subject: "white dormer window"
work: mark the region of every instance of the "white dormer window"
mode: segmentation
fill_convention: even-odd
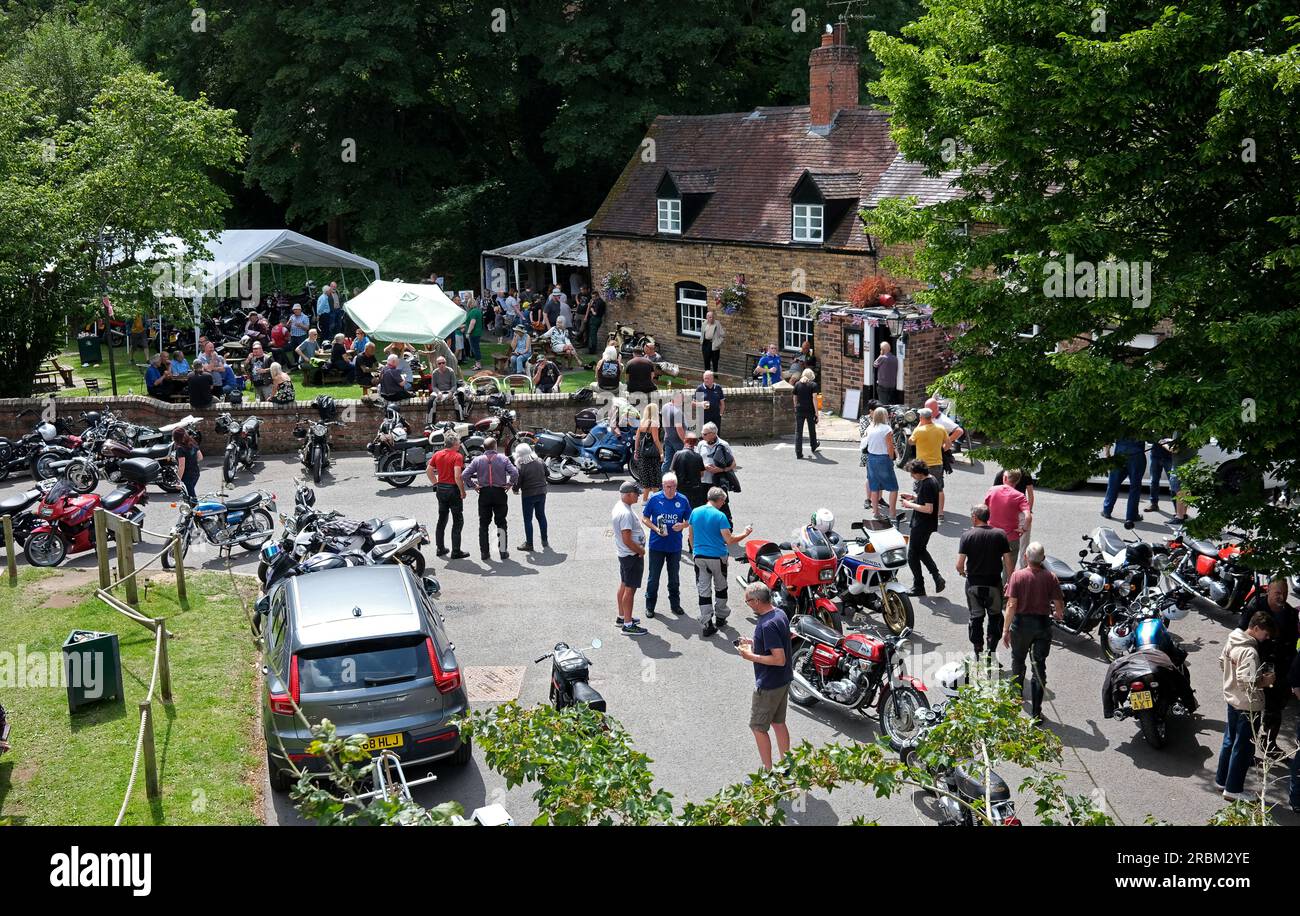
[[[658,231],[662,233],[680,234],[682,230],[681,225],[681,200],[673,198],[659,198],[657,202],[658,212]]]
[[[823,220],[824,206],[820,204],[793,204],[793,240],[797,242],[808,242],[819,243],[823,241]]]

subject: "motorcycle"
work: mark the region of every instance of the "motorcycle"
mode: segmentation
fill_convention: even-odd
[[[916,738],[901,753],[905,763],[921,765],[934,781],[934,788],[925,790],[935,798],[944,826],[1021,826],[1007,781],[991,769],[987,770],[987,783],[983,780],[978,762],[972,761],[958,765],[933,766],[917,759],[917,746],[924,737],[944,720],[950,703],[967,680],[966,662],[950,662],[937,672],[940,689],[946,699],[938,706],[917,710],[917,716],[921,724]]]
[[[831,528],[826,535],[839,562],[834,583],[835,596],[840,603],[844,620],[855,623],[858,614],[879,613],[889,630],[896,634],[914,627],[914,609],[906,588],[897,578],[907,564],[907,537],[887,521],[874,519],[851,523],[851,529],[862,532],[851,544]]]
[[[1052,626],[1076,636],[1085,636],[1095,630],[1102,654],[1109,661],[1115,657],[1109,636],[1113,628],[1127,622],[1131,615],[1131,603],[1147,585],[1148,576],[1155,572],[1149,545],[1141,544],[1129,555],[1127,546],[1120,562],[1110,559],[1088,559],[1090,550],[1080,550],[1081,569],[1075,570],[1063,561],[1051,556],[1045,558],[1044,567],[1058,579],[1065,605],[1062,620],[1052,619]]]
[[[552,664],[551,668],[549,700],[557,710],[582,703],[599,712],[606,712],[606,701],[589,683],[589,670],[591,663],[584,650],[575,649],[563,642],[558,642],[552,651],[536,659],[535,664],[551,658]],[[603,643],[597,638],[592,640],[590,649],[599,649]]]
[[[173,444],[169,441],[143,447],[132,447],[125,443],[112,438],[94,441],[92,454],[73,458],[66,462],[66,467],[59,467],[62,463],[56,462],[50,470],[60,473],[72,482],[79,492],[87,493],[93,491],[102,477],[116,483],[123,479],[122,468],[128,462],[142,459],[156,462],[159,466],[159,472],[154,482],[160,489],[170,493],[181,492],[183,488],[177,470]]]
[[[792,660],[794,678],[790,686],[790,699],[797,705],[808,708],[823,700],[866,715],[869,709],[875,708],[882,730],[895,749],[902,749],[915,740],[922,725],[916,711],[930,707],[924,683],[918,678],[906,674],[903,657],[911,631],[906,629],[900,634],[876,638],[858,629],[850,629],[841,634],[809,615],[798,615],[791,622],[791,635],[801,637]]]
[[[122,462],[121,472],[124,484],[103,497],[93,494],[79,495],[67,480],[59,480],[43,497],[36,512],[39,521],[27,537],[24,554],[31,565],[39,567],[53,567],[58,565],[71,553],[79,553],[94,548],[94,510],[100,506],[138,525],[143,523],[144,512],[141,507],[149,501],[145,486],[157,478],[160,470],[158,463],[148,459],[134,459]]]
[[[377,542],[367,539],[359,541],[357,535],[330,533],[318,537],[317,532],[303,531],[294,536],[293,550],[285,550],[276,542],[264,543],[259,557],[265,567],[264,594],[268,594],[286,579],[327,569],[395,563],[407,564],[416,576],[435,583],[431,592],[426,581],[426,591],[434,598],[441,592],[435,578],[424,576],[425,562],[419,548],[430,541],[424,525],[413,523],[402,535],[375,533],[382,538]]]
[[[218,433],[228,435],[223,464],[223,479],[226,484],[233,484],[241,465],[251,472],[253,463],[258,460],[261,420],[255,416],[246,418],[241,422],[237,421],[228,413],[222,413],[216,418],[215,428]]]
[[[621,359],[625,361],[637,355],[642,352],[646,343],[655,343],[654,338],[647,334],[636,331],[634,327],[627,325],[621,325],[609,333],[609,344],[617,347]]]
[[[517,411],[498,406],[489,407],[490,414],[474,423],[472,428],[462,441],[462,446],[470,460],[483,453],[485,439],[496,438],[498,451],[505,455],[510,455],[516,442],[522,442],[534,446],[537,439],[536,435],[530,431],[517,429],[518,416]]]
[[[1108,667],[1105,677],[1104,713],[1107,718],[1136,718],[1139,722],[1144,740],[1154,749],[1162,749],[1167,741],[1167,724],[1170,714],[1187,715],[1194,711],[1184,706],[1169,682],[1170,677],[1186,677],[1184,662],[1181,671],[1165,653],[1153,647],[1143,646],[1117,659]]]
[[[797,543],[750,539],[746,542],[746,554],[742,561],[748,565],[745,577],[737,579],[744,585],[757,581],[763,582],[772,591],[774,604],[781,606],[792,620],[797,615],[812,615],[827,627],[838,628],[840,624],[839,610],[833,599],[838,561],[834,551],[823,532],[813,525],[807,525],[799,532]]]
[[[1169,578],[1174,585],[1190,596],[1194,603],[1207,612],[1222,611],[1234,623],[1242,609],[1255,595],[1260,586],[1257,573],[1243,562],[1242,555],[1250,549],[1237,542],[1217,546],[1209,541],[1192,538],[1180,533],[1168,542],[1170,557]]]
[[[170,533],[180,540],[182,557],[186,556],[196,531],[211,545],[227,553],[237,544],[247,551],[257,550],[273,537],[275,504],[275,495],[261,489],[240,496],[227,499],[217,495],[204,495],[192,506],[187,502],[178,503],[179,515]],[[164,568],[172,568],[174,556],[170,549],[162,552],[161,562]]]
[[[311,472],[314,483],[320,484],[324,471],[332,464],[331,449],[329,439],[329,427],[342,425],[339,421],[329,420],[310,421],[300,418],[294,429],[294,437],[302,441],[299,453],[300,462]]]
[[[469,435],[469,424],[457,424],[447,421],[431,424],[420,438],[410,439],[408,426],[394,405],[385,405],[385,417],[378,428],[375,438],[365,447],[375,460],[375,476],[394,487],[403,488],[411,485],[419,474],[423,473],[431,454],[445,447],[447,434],[453,433],[462,439]]]
[[[0,500],[0,516],[11,516],[15,544],[23,545],[31,532],[36,526],[38,520],[35,511],[46,494],[59,482],[53,478],[39,482],[33,487]],[[0,527],[0,547],[6,546],[2,527]]]
[[[545,464],[547,480],[552,484],[568,483],[579,474],[586,474],[589,478],[601,473],[607,481],[610,475],[626,472],[634,450],[635,426],[612,427],[606,420],[597,423],[584,435],[569,433],[558,433],[545,428],[538,433],[533,448]]]

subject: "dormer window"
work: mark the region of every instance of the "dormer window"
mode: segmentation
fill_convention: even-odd
[[[820,204],[809,204],[795,203],[793,207],[793,242],[820,243],[824,240],[824,206]]]
[[[658,232],[672,234],[682,234],[682,201],[677,198],[661,198],[657,199]]]

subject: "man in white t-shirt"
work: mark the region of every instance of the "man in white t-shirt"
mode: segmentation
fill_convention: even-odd
[[[611,511],[611,521],[615,545],[619,563],[619,587],[617,593],[617,604],[619,616],[615,621],[625,635],[634,636],[646,635],[648,631],[639,626],[640,620],[631,616],[636,592],[640,587],[645,564],[646,546],[646,533],[638,514],[632,507],[638,502],[642,491],[639,485],[632,481],[626,481],[620,487],[620,498]]]

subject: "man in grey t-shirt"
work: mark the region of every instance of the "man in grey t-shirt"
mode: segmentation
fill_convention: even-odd
[[[620,616],[615,620],[625,635],[634,636],[645,635],[648,631],[639,626],[640,620],[631,616],[636,591],[640,588],[645,562],[646,546],[646,533],[637,512],[632,508],[639,500],[642,491],[640,486],[632,481],[626,481],[620,487],[620,498],[610,514],[619,566],[620,582],[617,594],[617,603]]]
[[[900,393],[897,389],[897,384],[899,364],[898,358],[892,352],[892,345],[888,342],[881,342],[879,355],[874,362],[875,373],[876,399],[883,404],[896,404],[901,402]]]

